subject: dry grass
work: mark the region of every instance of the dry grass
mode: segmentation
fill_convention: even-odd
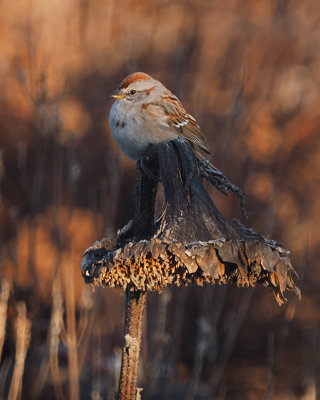
[[[16,400],[22,398],[23,382],[22,380],[25,368],[25,362],[28,349],[30,343],[31,335],[31,321],[27,318],[26,311],[26,306],[24,302],[18,302],[17,305],[17,316],[15,320],[15,333],[16,337],[15,339],[16,347],[14,368],[8,396],[8,400]]]
[[[0,360],[1,358],[2,352],[6,334],[7,311],[8,307],[8,301],[10,293],[10,283],[7,279],[3,278],[1,284],[0,305]]]

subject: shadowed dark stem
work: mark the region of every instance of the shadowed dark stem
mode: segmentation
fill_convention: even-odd
[[[151,158],[149,157],[137,165],[139,169],[138,181],[136,191],[137,195],[136,206],[134,221],[134,236],[135,240],[148,239],[153,235],[155,230],[154,221],[155,206],[158,184],[158,180],[157,176],[159,173],[159,168],[158,161],[154,156]]]
[[[134,293],[128,289],[126,291],[126,310],[124,332],[124,342],[122,350],[122,360],[119,384],[118,400],[136,400],[136,389],[138,369],[140,353],[142,328],[146,297],[146,292],[139,291]],[[133,235],[135,240],[148,239],[154,232],[154,213],[157,190],[158,181],[156,177],[158,173],[158,165],[155,159],[150,159],[148,164],[143,165],[148,170],[144,171],[142,165],[139,172],[137,191],[136,211],[133,226]]]
[[[140,353],[142,328],[146,297],[146,292],[132,292],[127,289],[126,292],[126,311],[124,333],[124,342],[122,352],[122,361],[119,385],[118,400],[135,400],[136,396],[136,389],[137,377]]]

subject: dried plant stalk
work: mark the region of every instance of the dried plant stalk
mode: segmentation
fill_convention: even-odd
[[[53,303],[51,319],[50,324],[50,366],[52,377],[53,384],[55,395],[58,400],[64,400],[65,396],[64,398],[59,370],[58,353],[58,349],[60,340],[59,337],[63,328],[63,302],[61,290],[61,285],[58,279],[54,282],[52,291]]]
[[[22,388],[22,381],[24,370],[26,356],[30,341],[31,335],[31,321],[27,318],[26,313],[26,306],[24,302],[19,302],[17,305],[17,312],[18,312],[15,323],[16,343],[16,347],[15,362],[12,380],[10,386],[8,400],[15,400],[21,398]]]
[[[125,330],[125,343],[123,348],[119,395],[118,400],[136,399],[136,384],[141,335],[141,328],[146,292],[156,290],[160,292],[168,286],[179,286],[194,283],[202,287],[205,283],[234,284],[243,287],[247,287],[262,284],[271,287],[279,304],[285,301],[284,293],[288,288],[300,296],[300,292],[293,280],[295,271],[291,264],[288,251],[280,244],[264,237],[236,221],[225,218],[217,209],[210,198],[203,184],[200,172],[202,167],[189,144],[179,137],[174,141],[157,144],[145,158],[139,161],[140,174],[137,193],[136,216],[119,232],[116,242],[106,239],[96,243],[84,253],[82,264],[82,274],[87,283],[112,287],[121,287],[126,290],[127,300]],[[157,184],[161,177],[165,199],[164,212],[158,221],[154,223],[154,212]],[[231,190],[239,194],[240,198],[244,199],[243,194],[213,167],[209,174],[215,174],[214,185],[223,192]],[[201,356],[194,374],[193,388],[189,394],[190,400],[194,397],[198,383],[203,360]],[[239,313],[239,327],[251,297],[250,292]],[[235,333],[231,331],[225,353],[229,356]],[[221,371],[215,375],[214,380],[220,379]]]
[[[136,400],[137,389],[136,385],[137,379],[139,360],[140,352],[143,317],[145,306],[146,296],[146,292],[132,292],[128,290],[126,292],[126,311],[124,335],[124,343],[122,351],[122,361],[119,386],[118,400]]]
[[[5,338],[6,328],[7,313],[9,294],[10,296],[10,284],[8,280],[4,278],[2,280],[0,299],[0,359],[1,361],[2,352]]]
[[[76,310],[75,303],[74,282],[73,269],[71,259],[70,264],[71,268],[68,269],[66,275],[66,309],[67,331],[68,364],[69,374],[69,385],[70,397],[72,400],[76,400],[80,398],[79,383],[79,374],[78,351],[78,342],[76,324]]]

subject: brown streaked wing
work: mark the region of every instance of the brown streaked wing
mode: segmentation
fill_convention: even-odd
[[[179,134],[184,137],[192,143],[200,147],[204,151],[210,155],[210,152],[204,136],[202,133],[200,128],[195,119],[189,114],[186,111],[177,97],[170,93],[170,95],[163,99],[163,106],[165,113],[167,116],[167,120],[173,128],[177,130]]]

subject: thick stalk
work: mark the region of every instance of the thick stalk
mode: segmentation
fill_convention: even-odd
[[[143,317],[145,306],[146,296],[146,292],[130,292],[127,288],[126,295],[126,311],[124,331],[124,342],[122,350],[122,361],[119,385],[118,400],[135,400],[136,396],[136,389],[138,369],[140,353]]]

